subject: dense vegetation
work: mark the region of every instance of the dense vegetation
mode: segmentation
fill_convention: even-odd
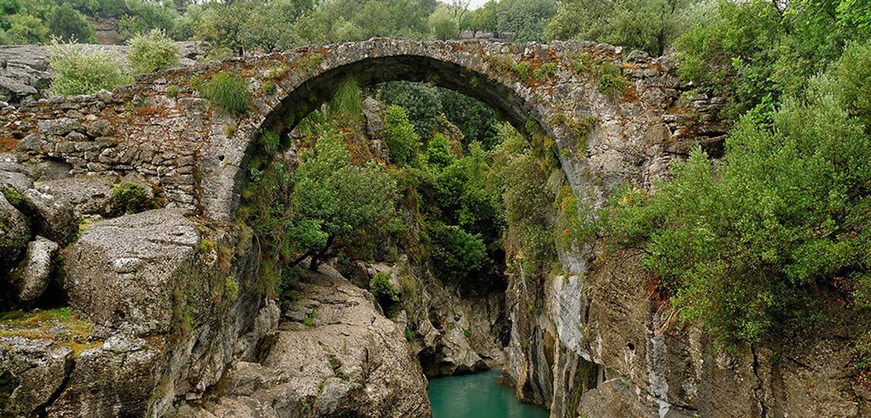
[[[871,306],[870,170],[871,103],[871,2],[858,0],[500,0],[469,11],[466,1],[406,0],[292,0],[207,2],[124,0],[0,0],[0,43],[45,43],[52,39],[94,41],[96,19],[115,19],[120,40],[129,40],[136,53],[128,57],[136,73],[168,67],[177,59],[165,37],[209,41],[213,47],[209,58],[286,49],[306,44],[359,40],[379,36],[413,39],[449,39],[483,34],[523,41],[573,39],[615,43],[657,55],[674,51],[681,62],[681,78],[729,101],[719,117],[734,124],[723,161],[712,161],[697,149],[685,163],[674,164],[674,180],[658,185],[654,196],[628,186],[613,194],[613,205],[589,223],[561,176],[549,139],[529,125],[523,135],[497,120],[497,113],[472,99],[423,84],[391,83],[366,92],[352,83],[342,85],[327,114],[316,112],[299,126],[304,135],[296,160],[275,159],[291,145],[284,132],[263,132],[260,154],[253,159],[241,218],[253,226],[265,249],[263,274],[278,284],[285,269],[304,255],[317,259],[333,254],[347,259],[388,258],[403,252],[430,264],[438,277],[472,288],[502,283],[505,266],[521,265],[523,274],[550,271],[557,247],[574,247],[595,233],[616,245],[643,249],[643,266],[655,274],[677,317],[697,321],[723,342],[753,342],[784,335],[821,322],[819,289],[840,290],[862,310]],[[60,73],[50,91],[56,94],[90,93],[129,81],[114,58],[58,45],[51,65]],[[366,165],[358,161],[352,138],[364,95],[376,96],[384,105],[385,138],[390,160]],[[202,85],[202,92],[232,112],[243,112],[249,105],[248,91],[233,74],[219,75]],[[600,68],[600,91],[621,93],[618,68]],[[871,374],[871,332],[858,347],[861,365]],[[372,201],[365,191],[380,190],[381,200]]]

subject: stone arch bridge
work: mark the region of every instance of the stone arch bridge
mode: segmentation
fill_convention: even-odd
[[[132,85],[94,95],[38,100],[19,109],[0,111],[0,151],[13,151],[22,162],[59,161],[68,165],[72,173],[138,173],[158,186],[169,207],[179,207],[225,221],[232,218],[237,207],[247,161],[256,146],[255,136],[262,129],[288,129],[329,98],[343,79],[353,76],[363,85],[399,80],[427,82],[469,95],[501,111],[510,122],[523,131],[531,119],[555,140],[561,165],[577,194],[595,200],[610,186],[631,179],[644,186],[665,173],[669,161],[699,143],[715,153],[721,147],[724,129],[711,116],[718,101],[696,93],[678,80],[675,61],[667,57],[653,59],[638,51],[624,56],[620,48],[602,44],[567,42],[516,44],[474,41],[452,42],[427,42],[374,39],[367,41],[303,48],[281,54],[229,59],[139,76]],[[224,70],[241,74],[253,97],[251,109],[242,115],[227,115],[197,92],[197,84]]]

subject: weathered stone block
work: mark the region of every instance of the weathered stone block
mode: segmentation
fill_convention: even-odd
[[[199,237],[195,223],[187,219],[179,211],[160,209],[121,217],[97,223],[83,234],[67,256],[64,266],[65,284],[72,308],[99,326],[111,329],[124,329],[141,336],[170,333],[178,296],[176,291],[184,281],[199,277],[204,273],[199,254]]]

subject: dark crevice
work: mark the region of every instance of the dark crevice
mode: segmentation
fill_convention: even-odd
[[[76,363],[74,356],[71,352],[65,359],[64,366],[64,379],[60,385],[45,402],[34,409],[34,415],[40,417],[47,417],[48,413],[47,409],[57,401],[67,388],[72,378]]]
[[[764,381],[759,374],[759,361],[758,356],[754,347],[750,344],[750,349],[753,356],[753,360],[752,369],[758,383],[753,389],[754,396],[760,407],[761,417],[765,418],[769,416],[765,399],[765,390]]]

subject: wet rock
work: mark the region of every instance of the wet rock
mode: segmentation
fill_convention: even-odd
[[[185,218],[181,212],[168,209],[160,209],[121,217],[96,223],[82,235],[67,256],[64,265],[65,287],[69,295],[71,307],[99,326],[116,329],[126,329],[138,335],[167,334],[173,324],[174,292],[190,275],[197,277],[201,273],[198,255],[199,239],[195,223]]]
[[[38,234],[46,237],[62,246],[66,246],[71,241],[78,231],[78,220],[74,213],[73,208],[61,199],[52,194],[41,192],[31,188],[22,194],[24,209],[33,220],[34,228]]]
[[[46,289],[53,271],[59,248],[58,244],[43,237],[37,235],[36,240],[29,242],[25,256],[21,263],[11,275],[10,280],[17,290],[19,301],[29,303],[38,299]]]

